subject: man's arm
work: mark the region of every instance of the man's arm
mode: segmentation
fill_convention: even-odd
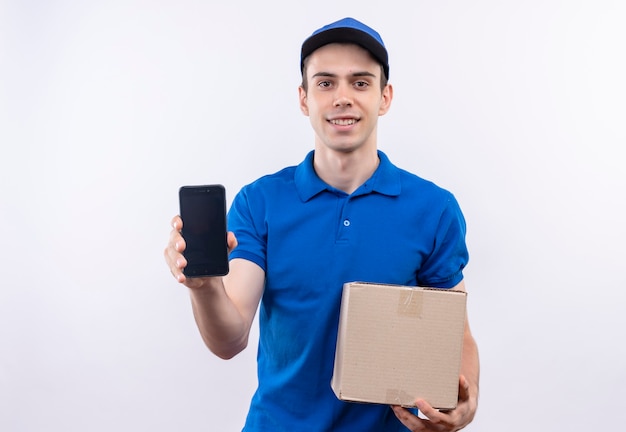
[[[211,351],[221,358],[228,359],[233,357],[244,349],[247,345],[250,330],[264,287],[265,272],[254,263],[241,259],[231,260],[229,275],[221,277],[186,278],[182,271],[187,263],[182,253],[185,248],[185,242],[180,233],[182,221],[177,215],[172,221],[172,229],[169,242],[164,252],[165,259],[175,279],[189,288],[194,316],[204,342]],[[235,249],[237,242],[232,231],[228,236],[229,250]]]
[[[479,388],[480,365],[477,345],[470,330],[469,321],[466,317],[459,383],[459,395],[457,407],[452,410],[438,411],[425,401],[420,399],[416,401],[417,407],[427,419],[419,418],[403,407],[393,406],[394,413],[403,424],[412,431],[440,431],[451,432],[460,430],[469,424],[474,418],[477,408]],[[454,289],[465,291],[465,286],[462,280]]]

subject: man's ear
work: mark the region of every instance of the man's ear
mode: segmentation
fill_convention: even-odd
[[[381,102],[379,110],[379,117],[385,114],[389,111],[393,97],[393,88],[391,84],[387,84],[382,92],[381,98]]]
[[[299,102],[300,108],[302,112],[305,116],[308,116],[309,114],[307,99],[307,95],[306,92],[302,86],[298,86],[299,98]]]

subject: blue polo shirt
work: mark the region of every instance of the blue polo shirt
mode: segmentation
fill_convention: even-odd
[[[330,386],[332,375],[342,287],[345,282],[358,281],[451,288],[463,279],[462,271],[469,259],[465,239],[465,221],[454,195],[436,185],[393,165],[384,153],[379,151],[380,164],[372,177],[350,195],[326,184],[314,172],[312,150],[302,163],[261,178],[243,188],[234,199],[228,215],[229,230],[235,231],[239,246],[231,252],[230,258],[241,258],[254,262],[266,272],[266,284],[259,311],[260,335],[258,350],[258,389],[253,396],[244,431],[340,431],[379,432],[406,431],[388,406],[342,402],[337,399]]]

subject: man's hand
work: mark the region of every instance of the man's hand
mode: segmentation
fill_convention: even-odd
[[[397,418],[410,430],[414,432],[423,431],[453,432],[460,430],[469,424],[473,420],[477,407],[477,393],[477,389],[470,390],[470,386],[465,376],[461,375],[459,381],[459,397],[457,407],[452,410],[436,410],[425,401],[420,399],[416,401],[417,407],[427,419],[420,418],[401,406],[391,406]]]
[[[188,278],[184,275],[183,270],[187,265],[187,261],[183,255],[186,245],[185,241],[181,234],[183,223],[181,218],[177,215],[171,221],[172,230],[171,230],[168,243],[164,251],[165,260],[172,274],[177,281],[192,289],[201,287],[206,283],[208,278]],[[228,232],[228,242],[229,252],[236,247],[237,243],[235,236],[232,232]]]

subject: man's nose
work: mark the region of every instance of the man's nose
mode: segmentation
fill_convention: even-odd
[[[338,107],[345,106],[352,106],[353,102],[352,98],[349,93],[349,89],[346,88],[346,86],[342,86],[340,85],[337,89],[335,96],[334,106]]]

